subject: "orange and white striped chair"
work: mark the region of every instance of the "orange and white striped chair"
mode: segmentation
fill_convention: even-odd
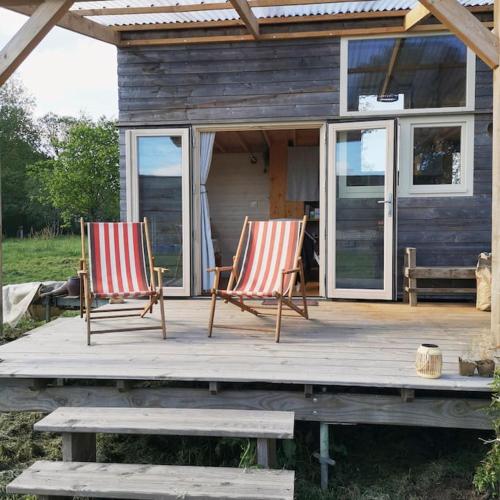
[[[215,272],[214,283],[211,293],[212,297],[208,336],[212,334],[217,296],[235,305],[243,311],[247,311],[257,316],[261,314],[255,307],[245,303],[245,299],[258,299],[273,298],[277,300],[275,335],[276,343],[280,340],[281,321],[283,305],[287,306],[305,318],[309,320],[305,290],[304,274],[301,256],[307,217],[300,220],[289,220],[249,221],[246,216],[236,254],[233,258],[233,266],[209,268],[209,272]],[[299,306],[292,301],[293,291],[299,275],[303,307]],[[226,290],[219,290],[221,272],[231,272]],[[243,252],[243,259],[241,265],[239,261]]]
[[[87,223],[88,249],[88,265],[85,250],[85,224],[81,218],[81,247],[82,255],[79,274],[81,282],[80,305],[80,316],[85,316],[87,324],[87,342],[89,346],[92,333],[104,333],[122,331],[162,329],[163,338],[166,338],[166,330],[163,292],[162,288],[164,268],[155,267],[150,243],[147,218],[142,222],[111,222]],[[161,321],[161,326],[150,326],[100,330],[92,332],[91,321],[95,314],[101,319],[139,316],[143,318],[148,312],[153,313],[153,306],[159,302]],[[148,300],[144,307],[91,309],[92,301],[96,298],[120,298],[128,298],[147,297]],[[149,278],[148,277],[144,247],[145,243],[148,258]],[[132,314],[128,311],[141,311]],[[111,312],[120,314],[108,314]]]

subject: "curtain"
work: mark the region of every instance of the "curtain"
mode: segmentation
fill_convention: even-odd
[[[211,231],[210,217],[206,184],[210,170],[215,134],[214,132],[202,132],[200,135],[200,179],[201,187],[200,191],[201,219],[201,238],[202,250],[201,254],[202,260],[202,290],[208,290],[212,285],[213,276],[207,272],[207,269],[215,266],[214,250]]]
[[[287,191],[287,200],[292,201],[319,201],[319,147],[288,147],[288,154]]]

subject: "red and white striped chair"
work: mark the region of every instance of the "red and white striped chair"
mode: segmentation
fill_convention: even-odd
[[[214,284],[211,291],[212,299],[208,336],[212,337],[215,309],[217,296],[234,305],[257,316],[261,313],[254,307],[245,302],[245,299],[254,299],[275,298],[277,302],[275,337],[277,343],[280,339],[281,321],[283,304],[307,319],[308,315],[303,268],[301,256],[307,217],[300,220],[289,220],[249,221],[246,216],[236,254],[233,258],[233,266],[212,268],[208,270],[215,273]],[[292,301],[293,290],[299,274],[303,305],[302,309]],[[231,272],[227,290],[219,290],[221,272]],[[239,261],[243,252],[243,259],[241,265]]]
[[[80,305],[80,316],[85,316],[87,324],[87,342],[89,346],[92,333],[104,333],[121,331],[162,329],[163,338],[166,338],[164,303],[162,282],[165,269],[154,266],[154,259],[152,255],[147,218],[142,222],[114,222],[84,223],[81,218],[82,257],[80,261],[81,296]],[[106,316],[97,317],[109,319],[137,316],[144,317],[148,312],[152,313],[154,304],[160,304],[161,325],[140,327],[100,330],[91,332],[91,319],[96,315],[106,313]],[[120,298],[128,298],[147,297],[148,301],[144,307],[139,307],[91,310],[92,301],[96,298]],[[88,245],[88,266],[85,249],[85,226],[87,227]],[[148,259],[149,273],[148,277],[144,247],[145,243]],[[141,311],[132,315],[127,311]],[[109,315],[110,312],[122,313]],[[157,287],[154,281],[157,277]]]

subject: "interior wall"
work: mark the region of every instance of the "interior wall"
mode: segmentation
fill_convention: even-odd
[[[214,239],[216,239],[222,255],[222,265],[231,265],[241,232],[244,218],[248,215],[252,219],[269,219],[269,195],[270,189],[269,174],[263,154],[254,153],[257,163],[251,163],[249,153],[234,154],[228,153],[220,154],[214,153],[207,184],[209,207]]]

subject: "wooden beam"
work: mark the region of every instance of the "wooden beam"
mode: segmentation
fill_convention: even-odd
[[[111,400],[114,407],[136,407],[217,408],[248,409],[274,411],[294,411],[296,420],[358,424],[405,425],[413,426],[492,429],[492,416],[488,414],[490,394],[485,392],[484,399],[472,398],[427,396],[423,393],[411,403],[404,402],[400,395],[389,395],[334,393],[315,394],[313,398],[305,398],[302,391],[231,389],[212,395],[205,389],[163,387],[157,388],[138,387],[128,392],[120,392],[113,386],[77,386],[51,387],[33,393],[22,379],[0,379],[0,412],[21,411],[35,411],[50,412],[61,406],[61,401],[67,406],[107,406]]]
[[[494,69],[498,67],[500,63],[499,38],[485,28],[479,20],[456,0],[420,0],[420,3],[424,6],[454,34],[481,58],[490,68]]]
[[[431,15],[430,11],[426,7],[420,3],[419,3],[405,15],[404,21],[404,25],[405,31],[410,29]]]
[[[274,40],[297,39],[320,38],[366,35],[365,36],[382,34],[383,35],[405,33],[404,26],[389,26],[369,28],[342,28],[329,30],[267,33],[261,33],[258,40]],[[131,40],[122,40],[119,45],[123,47],[140,46],[151,46],[191,44],[218,43],[235,42],[254,41],[253,35],[241,34],[243,35],[228,35],[185,37],[135,39]],[[418,32],[440,32],[447,29],[443,24],[417,25],[413,31]],[[484,29],[492,24],[486,21],[483,25]]]
[[[84,18],[73,13],[73,10],[65,13],[57,23],[57,25],[61,27],[77,33],[82,34],[101,41],[115,45],[119,45],[121,37],[119,33],[116,32],[112,29],[105,26]],[[29,16],[36,10],[36,5],[27,5],[5,6],[5,8],[15,12]],[[3,1],[5,0],[0,0],[0,5]]]
[[[364,28],[341,29],[318,31],[290,32],[272,33],[261,33],[258,40],[302,39],[309,38],[318,38],[344,36],[366,35],[377,34],[400,33],[403,31],[403,27],[395,26],[396,27]],[[253,35],[220,35],[218,36],[184,37],[182,38],[160,38],[142,39],[124,40],[119,44],[123,47],[140,46],[173,45],[188,44],[237,42],[248,41],[254,41]]]
[[[271,146],[271,140],[269,135],[267,131],[265,130],[261,130],[263,136],[266,143],[269,149]]]
[[[492,153],[492,279],[491,302],[491,339],[492,347],[500,348],[500,67],[496,67],[493,72],[493,116],[492,139],[493,150]],[[495,0],[494,9],[494,31],[496,38],[500,37],[500,0]]]
[[[246,153],[251,153],[250,149],[248,145],[242,136],[240,132],[236,131],[235,134],[238,142]]]
[[[157,6],[139,7],[127,7],[83,9],[76,9],[72,11],[83,16],[98,16],[115,15],[169,13],[192,12],[219,10],[231,10],[236,8],[231,2],[217,2],[215,3],[198,3],[186,5]],[[331,3],[331,0],[247,0],[246,2],[250,8],[257,7],[265,7],[288,6],[318,4]],[[350,2],[350,0],[338,0],[334,3]],[[364,0],[354,0],[358,2]],[[371,2],[376,0],[367,0]]]
[[[393,72],[401,46],[403,40],[400,38],[395,40],[394,46],[391,55],[387,69],[385,78],[379,93],[381,95],[385,95],[391,80]]]
[[[7,44],[0,53],[0,85],[3,85],[12,74],[52,28],[70,8],[72,4],[72,0],[47,0],[37,7],[32,15],[21,28]]]
[[[290,16],[275,18],[259,18],[259,25],[274,25],[304,23],[327,22],[364,19],[383,18],[402,18],[409,11],[405,10],[399,11],[387,11],[365,12],[346,13],[304,16]],[[110,27],[117,31],[139,31],[162,30],[171,30],[201,28],[219,28],[239,26],[244,26],[242,19],[230,19],[232,20],[208,21],[178,22],[143,24],[134,24],[114,25]],[[491,10],[491,6],[487,7]]]
[[[244,23],[249,32],[253,35],[254,38],[259,38],[260,31],[259,27],[259,23],[247,1],[248,0],[229,0],[231,4],[237,12],[240,18]]]

